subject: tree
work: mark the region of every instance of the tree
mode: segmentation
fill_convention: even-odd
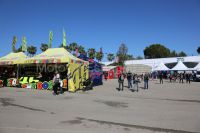
[[[184,57],[188,55],[184,52],[182,50],[179,54],[178,52],[178,57]]]
[[[78,44],[74,42],[70,44],[69,43],[69,48],[71,52],[75,52],[75,51],[78,46]]]
[[[144,58],[140,56],[138,56],[137,55],[136,59],[140,60]]]
[[[127,54],[126,56],[126,60],[133,60],[134,59],[133,55]]]
[[[40,48],[42,52],[46,51],[48,48],[48,44],[46,44],[42,43]]]
[[[95,49],[93,48],[89,48],[87,52],[88,53],[88,57],[91,59],[94,59],[95,57]]]
[[[200,47],[197,48],[197,53],[200,54]]]
[[[108,61],[113,61],[115,58],[114,54],[109,53],[107,56]]]
[[[18,52],[22,52],[22,46],[21,46],[15,51]]]
[[[17,41],[17,37],[15,36],[14,36],[12,42],[12,50],[15,54],[16,50],[16,47],[15,46]]]
[[[122,63],[124,66],[124,61],[126,60],[127,56],[128,49],[124,43],[122,43],[119,48],[119,49],[117,53],[117,55],[119,59],[119,63]]]
[[[79,53],[81,54],[85,53],[85,48],[83,46],[79,45],[78,48]]]
[[[170,57],[177,57],[178,56],[175,50],[174,50],[170,52]]]
[[[103,53],[101,52],[96,52],[96,55],[95,55],[98,62],[100,62],[101,61],[103,57]]]
[[[60,44],[60,46],[58,47],[63,48],[61,47],[65,48],[68,52],[71,52],[70,49],[69,45],[65,46],[62,45],[64,44]]]
[[[163,58],[171,56],[170,55],[170,50],[164,46],[160,44],[154,44],[150,45],[150,46],[145,48],[144,51],[144,55],[146,59],[157,58]]]
[[[32,57],[33,56],[36,54],[37,50],[37,48],[33,46],[29,46],[27,49],[28,54]]]

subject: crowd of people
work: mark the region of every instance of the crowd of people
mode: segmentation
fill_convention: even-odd
[[[132,73],[130,71],[127,73],[123,73],[122,71],[118,78],[119,87],[118,89],[119,91],[123,91],[124,89],[124,82],[126,78],[127,80],[127,88],[132,91],[137,91],[138,93],[138,84],[143,82],[144,84],[143,90],[144,89],[148,89],[149,87],[149,79],[155,80],[153,79],[159,79],[159,83],[162,84],[163,84],[163,79],[168,80],[169,80],[170,83],[178,81],[180,83],[184,83],[184,81],[189,84],[191,83],[191,78],[192,80],[195,75],[194,75],[191,73],[170,73],[166,74],[162,72],[158,72],[156,76],[151,73],[147,73],[139,75]]]
[[[126,87],[132,91],[132,92],[137,91],[137,93],[139,89],[138,84],[141,83],[142,79],[144,82],[144,89],[148,89],[149,87],[149,85],[148,84],[150,75],[147,73],[140,75],[139,75],[132,73],[129,70],[129,72],[125,74],[125,73],[122,72],[119,76],[118,78],[119,88],[118,90],[121,91],[125,90],[124,89],[124,81],[126,77],[128,83],[128,87]]]

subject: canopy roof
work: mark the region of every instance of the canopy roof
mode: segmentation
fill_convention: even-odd
[[[15,64],[22,63],[26,60],[24,59],[27,59],[27,57],[23,52],[20,52],[16,53],[9,53],[9,54],[5,56],[0,58],[0,65],[11,65]]]
[[[200,62],[192,69],[196,70],[200,70]]]
[[[74,56],[65,49],[63,48],[50,48],[46,50],[46,51],[31,58],[26,60],[26,63],[69,63],[67,62],[76,63],[87,63],[87,61],[84,61]]]
[[[175,65],[177,66],[175,66],[170,70],[175,70],[179,71],[183,70],[181,71],[190,70],[182,63],[184,62],[180,61]]]
[[[165,71],[169,70],[169,68],[165,66],[165,65],[162,61],[159,65],[154,68],[153,67],[153,71]]]

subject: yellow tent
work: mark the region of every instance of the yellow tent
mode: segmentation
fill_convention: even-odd
[[[66,49],[62,48],[49,48],[44,52],[31,58],[25,60],[27,61],[19,63],[22,64],[39,64],[58,63],[66,63],[67,65],[68,71],[67,75],[68,79],[68,89],[70,92],[74,92],[78,89],[82,89],[83,87],[82,83],[89,78],[89,62],[81,60],[82,59],[77,58],[67,51]]]
[[[10,53],[7,55],[1,58],[0,59],[0,65],[12,65],[16,64],[25,63],[25,61],[27,58],[27,57],[23,52],[19,52],[17,53]]]

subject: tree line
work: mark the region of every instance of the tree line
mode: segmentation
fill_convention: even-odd
[[[125,60],[130,60],[143,59],[143,57],[139,56],[134,57],[132,54],[128,54],[128,48],[125,43],[120,44],[119,48],[117,52],[118,53],[103,53],[102,47],[98,52],[95,48],[89,48],[86,50],[83,45],[78,44],[75,42],[66,45],[66,46],[62,44],[58,47],[62,47],[64,48],[69,52],[75,56],[77,56],[77,54],[83,54],[87,56],[91,59],[96,59],[99,63],[103,58],[106,54],[108,62],[109,61],[114,61],[118,63],[123,65]],[[144,58],[147,59],[158,58],[177,57],[184,57],[188,55],[184,52],[183,51],[177,52],[175,50],[171,50],[163,45],[161,44],[151,44],[145,48],[143,52],[144,54]],[[14,47],[16,46],[17,38],[18,37],[14,36],[12,42],[12,51],[15,52],[26,52],[23,47],[26,45],[26,40],[24,39],[21,46],[18,48]],[[34,56],[37,52],[37,47],[33,46],[35,45],[31,45],[27,47],[27,52],[30,57]],[[49,45],[45,43],[41,43],[40,49],[42,52],[46,51],[49,47]],[[197,48],[197,53],[200,54],[200,47]]]

